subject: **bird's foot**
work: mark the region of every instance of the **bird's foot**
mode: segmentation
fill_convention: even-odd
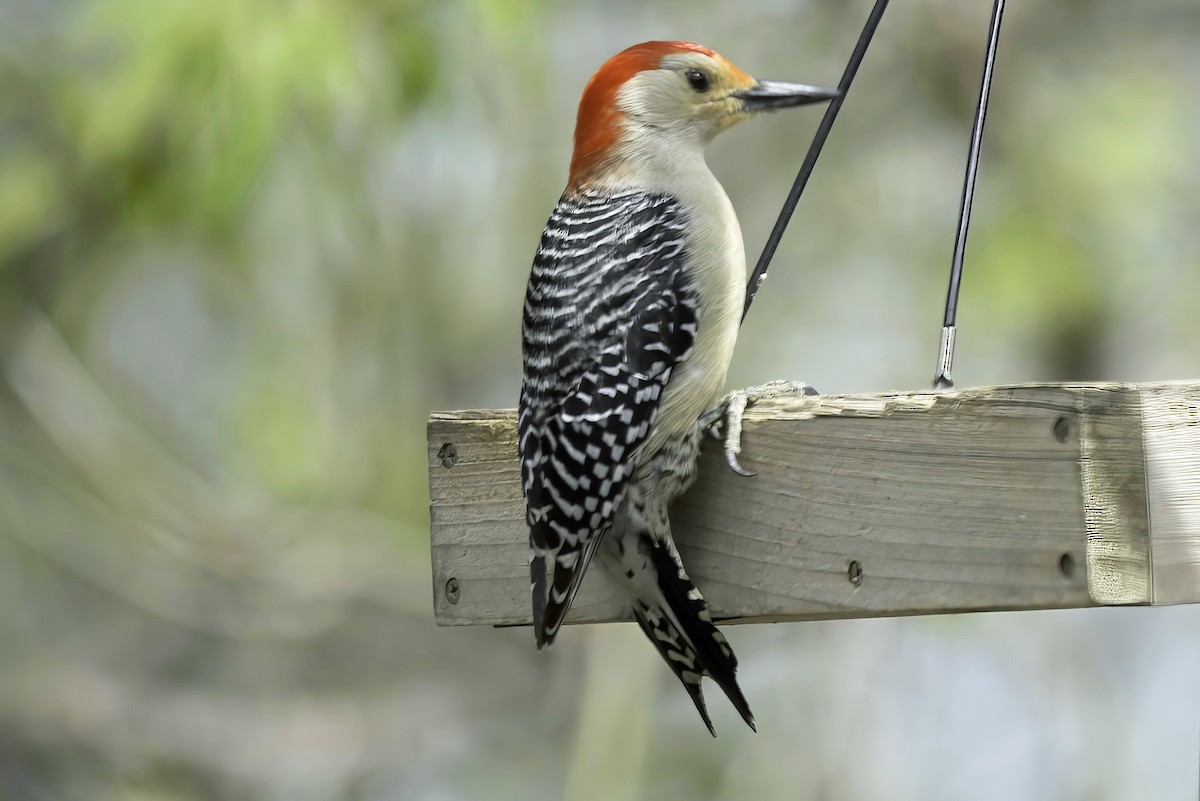
[[[726,461],[731,470],[741,476],[750,477],[756,474],[743,468],[737,459],[741,449],[742,419],[745,409],[761,400],[788,395],[813,396],[818,394],[814,388],[804,382],[777,380],[763,385],[732,391],[718,404],[701,416],[700,424],[713,438],[723,442]],[[720,429],[724,425],[723,436]]]

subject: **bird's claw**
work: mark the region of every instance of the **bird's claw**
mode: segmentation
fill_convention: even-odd
[[[753,477],[756,473],[744,469],[737,458],[741,451],[742,418],[746,407],[751,401],[751,396],[747,390],[738,390],[730,393],[726,398],[723,405],[722,416],[725,424],[724,451],[727,464],[734,473],[743,477]]]
[[[763,399],[792,394],[804,396],[813,396],[818,394],[816,390],[804,382],[772,381],[765,385],[730,392],[722,402],[703,417],[701,423],[709,435],[716,439],[723,441],[726,463],[735,474],[744,477],[752,477],[758,474],[742,467],[738,459],[741,449],[742,418],[746,408]],[[724,423],[724,436],[719,432]]]
[[[735,451],[728,447],[725,449],[725,456],[727,464],[734,473],[740,476],[748,478],[757,476],[757,472],[747,470],[742,467],[739,462]]]

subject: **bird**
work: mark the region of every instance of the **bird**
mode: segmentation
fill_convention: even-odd
[[[625,49],[605,62],[588,81],[579,103],[567,184],[544,229],[532,265],[522,313],[523,377],[518,414],[518,446],[530,550],[532,616],[538,650],[553,641],[594,558],[623,588],[636,621],[686,690],[710,733],[716,736],[700,687],[703,676],[713,679],[753,731],[756,721],[736,680],[737,660],[727,640],[714,624],[705,599],[688,576],[671,535],[668,507],[693,483],[703,434],[719,425],[726,410],[745,408],[745,395],[731,403],[721,396],[741,320],[747,280],[743,239],[731,201],[706,164],[704,150],[716,135],[758,113],[832,100],[839,91],[807,85],[755,79],[709,48],[685,41],[648,41]]]

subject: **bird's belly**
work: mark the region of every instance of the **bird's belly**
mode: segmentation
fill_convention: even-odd
[[[744,296],[743,269],[730,270],[735,290],[719,293],[717,301],[704,310],[690,358],[675,367],[665,389],[649,436],[639,452],[638,461],[644,463],[670,441],[689,435],[699,417],[721,399],[738,332]]]
[[[699,300],[696,338],[689,358],[675,367],[664,390],[650,434],[635,459],[645,465],[666,443],[690,436],[699,416],[716,404],[721,397],[740,325],[746,289],[746,263],[740,228],[732,206],[720,185],[705,167],[686,181],[680,181],[676,194],[687,210],[689,221],[686,254],[688,275]]]

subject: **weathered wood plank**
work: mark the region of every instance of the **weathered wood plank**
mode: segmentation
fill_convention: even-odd
[[[1148,387],[1142,391],[1142,407],[1147,485],[1149,500],[1148,516],[1153,534],[1151,541],[1151,567],[1153,579],[1153,603],[1160,604],[1195,602],[1200,600],[1200,442],[1200,385],[1167,384]]]
[[[1149,604],[1152,598],[1149,523],[1146,499],[1144,449],[1141,433],[1141,400],[1139,392],[1088,388],[1081,391],[1081,466],[1086,525],[1088,530],[1087,565],[1089,592],[1096,604]]]
[[[719,618],[758,621],[1200,601],[1200,385],[1063,385],[973,388],[951,392],[788,398],[763,403],[747,412],[742,463],[759,476],[743,479],[726,470],[715,442],[704,451],[698,484],[673,508],[673,523],[683,560]],[[509,410],[435,413],[428,424],[435,613],[439,624],[518,624],[529,622],[528,554],[516,458],[515,414]],[[600,569],[587,576],[568,620],[581,622],[630,619],[624,600]]]

